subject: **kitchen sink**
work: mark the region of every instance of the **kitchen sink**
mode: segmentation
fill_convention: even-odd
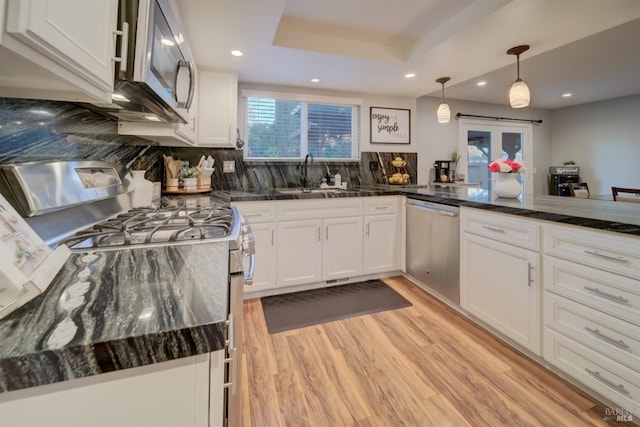
[[[337,188],[318,188],[310,189],[293,188],[289,189],[277,189],[276,192],[282,194],[296,194],[317,193],[335,193],[345,191],[345,190]]]

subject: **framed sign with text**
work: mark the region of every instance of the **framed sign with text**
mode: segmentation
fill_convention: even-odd
[[[370,135],[371,143],[394,144],[410,144],[410,109],[385,108],[377,107],[370,107]]]

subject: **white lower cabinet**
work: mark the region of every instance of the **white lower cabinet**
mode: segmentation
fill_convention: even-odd
[[[362,275],[362,217],[348,217],[346,218],[335,218],[323,220],[324,239],[323,246],[323,263],[322,280],[329,280],[356,277]]]
[[[278,223],[277,266],[277,283],[283,287],[322,281],[322,220],[313,219],[311,220],[287,221]],[[260,254],[256,252],[256,258]]]
[[[324,285],[328,282],[351,279],[361,276],[385,273],[397,270],[399,255],[398,221],[397,210],[402,198],[397,196],[378,197],[265,201],[250,201],[233,203],[248,220],[253,232],[256,246],[256,260],[253,285],[245,287],[245,298],[268,295]]]
[[[397,249],[397,218],[396,214],[387,214],[383,215],[369,215],[364,217],[363,274],[373,274],[391,271],[396,269]]]
[[[545,360],[610,401],[625,414],[640,414],[640,238],[601,231],[561,225],[549,225],[544,227],[544,303],[543,356]]]
[[[344,278],[354,277],[362,275],[362,217],[350,217],[316,220],[285,221],[278,224],[278,249],[277,253],[278,263],[278,285],[284,287]]]
[[[190,426],[197,427],[218,427],[223,425],[223,350],[208,354],[204,354],[141,367],[128,369],[44,386],[0,394],[0,424],[4,426],[21,427],[43,426],[54,427],[110,427],[114,426],[129,427],[151,426],[158,427]]]
[[[537,278],[539,269],[539,254],[531,251],[465,233],[461,241],[461,304],[463,308],[519,344],[537,354],[540,354],[540,340],[539,287]]]
[[[481,212],[477,213],[472,209],[461,209],[461,222],[462,226],[461,241],[460,279],[461,305],[468,312],[517,343],[540,356],[540,301],[541,297],[540,276],[540,256],[539,252],[512,244],[514,235],[529,235],[534,236],[539,232],[533,222],[509,218],[501,219],[504,215]],[[536,248],[537,242],[532,245],[523,242],[523,246]],[[537,241],[536,237],[524,239],[528,242]]]
[[[251,225],[252,232],[254,237],[256,254],[255,261],[253,283],[251,286],[246,286],[246,291],[253,292],[257,292],[270,289],[276,286],[277,277],[276,274],[277,270],[276,265],[277,260],[276,253],[276,247],[277,223],[257,223]]]
[[[587,346],[583,345],[552,329],[545,327],[544,342],[544,355],[545,359],[572,377],[611,401],[624,413],[637,415],[640,411],[640,373],[616,362]]]

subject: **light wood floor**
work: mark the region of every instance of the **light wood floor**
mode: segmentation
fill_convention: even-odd
[[[538,365],[510,348],[403,278],[384,280],[412,303],[412,307],[352,318],[272,335],[268,333],[259,299],[244,301],[245,326],[243,404],[243,422],[245,426],[264,427],[287,426],[474,426],[522,425],[569,426],[614,425],[597,413],[596,403]]]

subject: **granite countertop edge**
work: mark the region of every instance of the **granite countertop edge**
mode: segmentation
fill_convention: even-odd
[[[508,205],[509,200],[492,200],[486,195],[486,201],[470,200],[466,196],[466,189],[457,189],[463,193],[455,196],[438,193],[447,191],[440,189],[428,189],[424,188],[419,189],[411,188],[376,188],[363,187],[332,193],[324,193],[320,192],[312,193],[280,194],[277,190],[255,191],[228,191],[224,192],[231,202],[279,200],[333,199],[343,197],[361,197],[395,195],[403,195],[431,202],[460,207],[469,207],[534,219],[584,227],[635,236],[640,236],[640,223],[632,223],[593,217],[597,215],[588,215],[581,213],[568,214],[568,213],[555,212],[551,209],[537,208],[535,201],[536,197],[526,203],[519,199],[515,199],[514,204],[520,204],[520,206]],[[601,209],[623,208],[632,209],[632,207],[626,206],[607,205]],[[571,198],[557,197],[558,207],[561,202],[572,202]],[[537,196],[537,199],[549,199],[555,196]],[[606,216],[606,212],[598,211],[599,216]],[[593,200],[594,205],[604,202],[599,200]],[[527,204],[534,205],[533,209],[527,207]],[[586,200],[581,203],[590,203]]]
[[[228,243],[199,243],[189,245],[130,249],[97,252],[93,255],[81,252],[73,253],[45,291],[0,321],[0,401],[4,393],[148,365],[220,350],[225,346],[228,288]],[[148,319],[143,320],[145,310],[150,310]],[[197,285],[204,280],[209,283],[205,286]],[[71,320],[74,328],[67,334]]]
[[[125,338],[55,349],[49,349],[13,357],[0,359],[0,393],[9,392],[107,373],[125,369],[145,366],[224,349],[226,320],[208,324]],[[62,369],[51,369],[52,365],[62,367]],[[154,350],[141,352],[140,349]],[[43,370],[39,368],[48,366]]]

